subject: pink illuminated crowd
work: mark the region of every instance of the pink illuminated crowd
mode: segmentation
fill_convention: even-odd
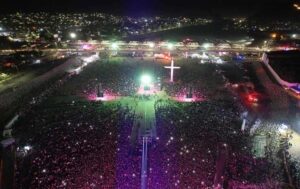
[[[68,78],[55,85],[53,91],[45,94],[40,103],[36,103],[22,114],[14,129],[14,135],[17,140],[18,147],[16,159],[16,188],[41,188],[46,189],[59,188],[82,189],[109,189],[113,188],[124,189],[135,189],[140,188],[141,176],[141,146],[139,129],[140,125],[134,124],[137,117],[134,107],[120,101],[106,102],[90,100],[90,96],[95,96],[97,85],[101,84],[106,95],[125,96],[134,96],[137,90],[139,73],[145,69],[145,65],[140,66],[127,64],[100,63],[86,68],[82,73]],[[183,95],[187,93],[187,86],[192,86],[194,96],[205,100],[193,103],[182,103],[166,98],[160,100],[158,96],[145,98],[139,98],[139,100],[155,100],[156,121],[156,134],[148,144],[148,174],[147,181],[149,188],[165,189],[174,188],[195,189],[210,189],[217,183],[228,189],[234,183],[244,183],[259,184],[267,179],[270,164],[263,158],[257,158],[252,155],[251,148],[251,137],[245,132],[241,132],[241,106],[232,98],[223,98],[227,94],[219,75],[214,75],[214,67],[208,66],[207,71],[195,70],[188,79],[182,77],[191,70],[183,68],[182,72],[178,72],[179,81],[175,84],[164,84],[164,89],[169,96]],[[157,69],[157,75],[167,78],[167,73]],[[206,83],[202,80],[210,76],[217,78]],[[198,78],[199,72],[205,75]],[[189,69],[195,69],[192,64]]]

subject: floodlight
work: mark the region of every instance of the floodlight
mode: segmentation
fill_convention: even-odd
[[[142,75],[141,79],[141,83],[144,85],[149,85],[152,81],[152,79],[150,75]]]
[[[119,48],[118,44],[116,43],[112,43],[111,47],[112,47],[113,50],[115,50]]]

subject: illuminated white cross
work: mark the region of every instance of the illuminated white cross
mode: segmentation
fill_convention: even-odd
[[[164,67],[171,70],[170,77],[170,82],[173,82],[174,70],[175,69],[180,69],[180,67],[176,67],[174,66],[174,62],[172,58],[171,62],[171,66],[166,66]]]

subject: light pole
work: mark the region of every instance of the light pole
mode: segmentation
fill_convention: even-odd
[[[69,33],[69,35],[70,39],[71,37],[72,42],[77,38],[77,34],[73,32]],[[77,56],[79,54],[78,51],[77,47],[75,44],[76,48]]]
[[[117,55],[117,51],[119,48],[119,47],[118,43],[115,42],[111,44],[111,48],[113,51],[113,55]]]
[[[171,51],[173,50],[174,46],[172,43],[168,43],[167,46],[167,47],[169,51],[169,55],[171,58]]]

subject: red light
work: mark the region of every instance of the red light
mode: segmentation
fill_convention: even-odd
[[[248,96],[248,101],[253,102],[258,102],[258,98],[254,96],[251,94],[249,95]]]
[[[164,55],[164,59],[170,60],[172,58],[170,56],[166,55]]]
[[[250,95],[249,94],[248,99],[249,101],[253,101],[253,97]]]

